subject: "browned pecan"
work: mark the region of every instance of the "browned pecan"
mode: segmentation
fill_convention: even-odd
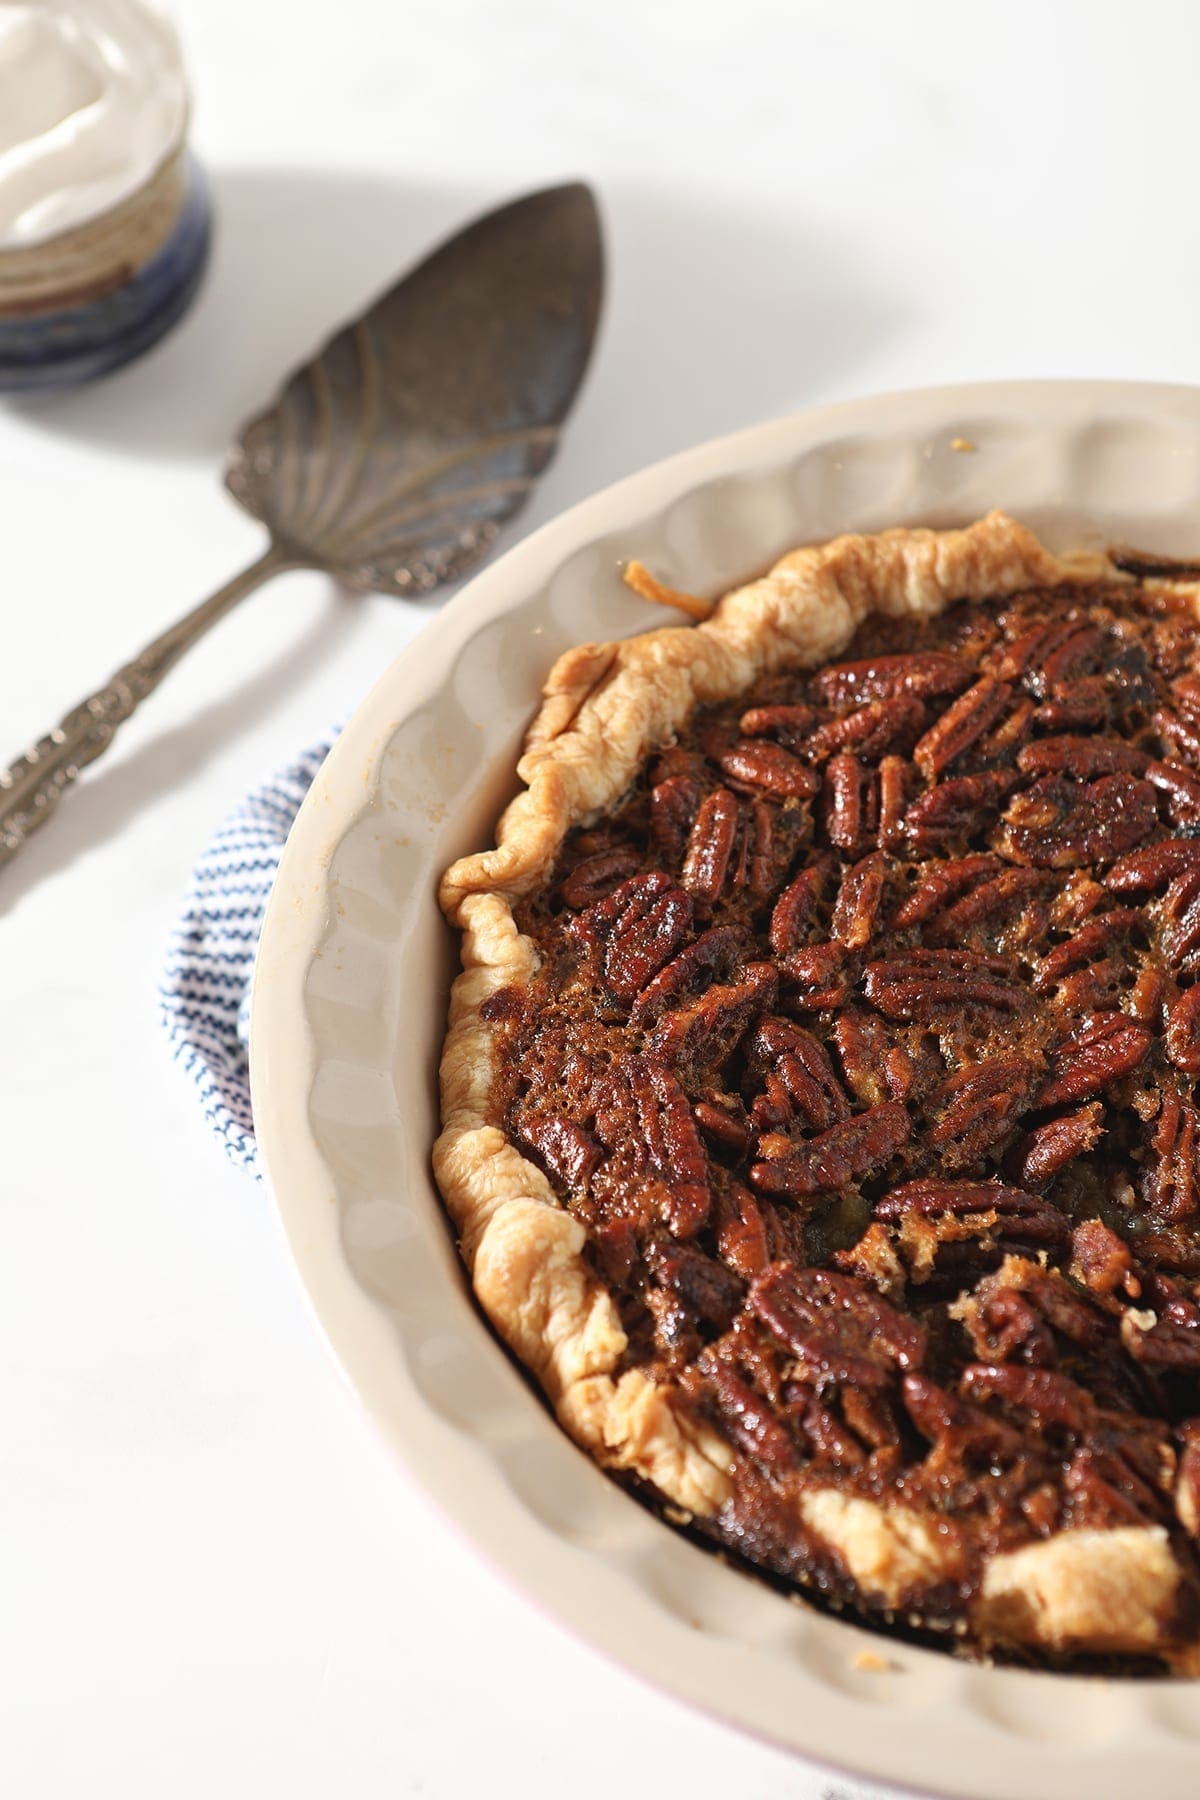
[[[1152,719],[1155,730],[1169,752],[1176,758],[1184,758],[1193,765],[1200,765],[1200,719],[1189,718],[1166,705],[1155,710]]]
[[[933,1445],[937,1464],[991,1463],[1020,1456],[1025,1448],[1022,1437],[1016,1429],[981,1408],[954,1396],[921,1373],[911,1372],[901,1378],[901,1393],[905,1407],[915,1426]]]
[[[1200,820],[1200,775],[1174,760],[1149,761],[1145,770],[1145,777],[1163,796],[1166,814],[1171,824],[1178,829],[1194,829]]]
[[[753,962],[745,965],[738,980],[728,984],[715,984],[685,1006],[662,1015],[651,1033],[650,1046],[655,1055],[674,1065],[703,1058],[718,1062],[730,1055],[756,1015],[773,1007],[778,989],[778,975],[772,964]]]
[[[1143,1197],[1157,1221],[1170,1224],[1193,1217],[1200,1208],[1200,1114],[1194,1104],[1177,1094],[1166,1093],[1150,1141],[1152,1155],[1143,1177]]]
[[[680,773],[659,781],[652,790],[650,805],[650,828],[653,841],[664,862],[672,869],[678,869],[682,864],[700,800],[699,783],[691,774]]]
[[[1122,772],[1079,784],[1058,776],[1045,776],[1010,801],[996,845],[1009,858],[1041,868],[1068,868],[1113,860],[1140,843],[1158,823],[1154,791],[1149,783]]]
[[[716,1210],[717,1224],[717,1246],[722,1259],[740,1274],[748,1278],[760,1273],[775,1256],[782,1254],[784,1248],[776,1219],[769,1202],[757,1200],[740,1182],[730,1182],[718,1191]]]
[[[711,906],[721,896],[737,836],[741,810],[737,796],[720,786],[707,796],[698,809],[688,840],[681,878],[682,884],[702,906]]]
[[[1068,734],[1046,737],[1027,745],[1017,756],[1017,767],[1028,776],[1065,775],[1076,781],[1088,781],[1104,775],[1120,772],[1144,774],[1150,759],[1147,753],[1120,739]]]
[[[798,1011],[823,1011],[842,1005],[848,998],[858,970],[857,960],[850,957],[842,944],[833,942],[797,950],[788,955],[780,964],[787,1005]]]
[[[586,1185],[602,1156],[601,1146],[586,1128],[569,1118],[552,1114],[532,1114],[523,1118],[518,1129],[518,1137],[532,1152],[545,1171],[565,1189],[580,1189]]]
[[[877,835],[880,846],[889,848],[898,845],[904,836],[904,821],[912,795],[913,782],[911,765],[902,758],[894,755],[882,757],[878,771],[878,826]]]
[[[1032,1188],[1042,1187],[1074,1160],[1094,1148],[1104,1130],[1104,1107],[1100,1101],[1092,1101],[1076,1111],[1045,1122],[1029,1130],[1018,1144],[1013,1159],[1013,1173],[1022,1186]]]
[[[1168,964],[1177,972],[1195,973],[1200,949],[1200,868],[1176,876],[1169,884],[1160,908],[1160,945]]]
[[[770,946],[775,955],[782,957],[799,948],[815,915],[825,888],[833,872],[834,861],[828,852],[822,852],[809,866],[800,872],[781,894],[772,912],[769,931]]]
[[[1122,937],[1141,923],[1142,915],[1137,909],[1120,908],[1112,910],[1088,922],[1070,938],[1054,947],[1038,963],[1033,976],[1033,986],[1039,993],[1049,992],[1069,973],[1101,957],[1121,943]]]
[[[873,772],[852,753],[841,752],[831,758],[825,767],[821,804],[822,819],[825,831],[831,843],[851,855],[858,854],[875,842],[878,828],[878,782]]]
[[[582,910],[611,894],[614,889],[641,868],[642,859],[638,852],[629,845],[601,851],[583,860],[562,880],[559,892],[565,904],[575,910]]]
[[[1105,1091],[1111,1084],[1139,1067],[1149,1053],[1154,1037],[1146,1027],[1118,1012],[1101,1013],[1060,1040],[1049,1053],[1051,1074],[1035,1096],[1033,1104],[1039,1108],[1075,1102]]]
[[[887,862],[883,854],[877,851],[859,861],[844,873],[833,912],[831,928],[833,936],[851,950],[861,950],[869,945],[874,935],[884,897],[887,875]]]
[[[805,741],[816,716],[812,708],[801,704],[777,704],[748,709],[739,720],[739,728],[743,735],[749,737],[768,736],[776,739],[789,748],[796,749]]]
[[[1082,871],[1072,871],[1056,883],[1057,890],[1050,908],[1050,918],[1055,929],[1061,932],[1071,932],[1109,905],[1111,897],[1106,888],[1089,873]]]
[[[955,655],[945,652],[916,652],[880,656],[830,665],[813,678],[812,688],[826,704],[840,706],[903,695],[925,699],[960,693],[969,683],[972,675],[969,666]]]
[[[1175,1510],[1180,1522],[1192,1537],[1200,1537],[1200,1420],[1190,1419],[1182,1423],[1176,1430],[1182,1446],[1179,1458],[1175,1489]]]
[[[947,1008],[982,1007],[1008,1013],[1020,1012],[1027,1004],[1027,995],[1015,965],[1005,958],[949,949],[917,949],[897,957],[867,964],[863,989],[874,1006],[889,1017],[927,1023],[944,1014]]]
[[[875,1450],[895,1445],[899,1436],[899,1422],[889,1396],[881,1393],[864,1391],[848,1385],[843,1388],[839,1397],[846,1422],[861,1441]]]
[[[913,802],[904,816],[903,830],[917,853],[939,852],[985,828],[991,816],[1009,794],[1019,778],[1012,770],[995,770],[951,778],[930,789]]]
[[[720,756],[719,764],[727,780],[744,789],[761,790],[780,800],[813,798],[819,788],[819,779],[809,767],[779,744],[748,739],[734,745]]]
[[[1004,712],[1012,693],[1011,685],[985,675],[975,682],[947,708],[916,744],[912,758],[930,783],[935,781],[949,765],[978,742]]]
[[[701,1352],[702,1338],[698,1320],[686,1303],[670,1289],[647,1282],[641,1298],[653,1323],[653,1339],[658,1352],[671,1364],[684,1367]]]
[[[1061,660],[1053,661],[1062,648],[1087,627],[1070,620],[1041,620],[1006,645],[995,660],[995,672],[1000,679],[1011,681],[1027,678],[1031,690],[1040,696],[1047,691],[1050,682],[1077,671],[1068,666],[1065,670]]]
[[[1102,1298],[1107,1298],[1120,1290],[1133,1299],[1139,1298],[1141,1290],[1132,1254],[1125,1241],[1097,1217],[1080,1223],[1072,1234],[1072,1275],[1092,1292]]]
[[[862,1447],[850,1431],[836,1419],[829,1409],[813,1397],[805,1408],[801,1422],[814,1461],[833,1465],[838,1468],[858,1468],[866,1461]]]
[[[1008,762],[1013,759],[1029,737],[1033,727],[1036,711],[1035,702],[1023,697],[1016,700],[994,728],[983,737],[978,747],[978,758],[985,764]]]
[[[820,760],[841,750],[851,750],[868,761],[900,747],[906,748],[914,741],[924,722],[925,708],[920,700],[910,695],[898,695],[892,698],[870,701],[853,711],[820,726],[811,733],[804,746],[806,754],[814,760]]]
[[[1105,727],[1109,718],[1109,693],[1104,677],[1097,675],[1055,685],[1049,697],[1036,709],[1034,723],[1049,733],[1073,733]]]
[[[821,1130],[847,1117],[850,1111],[849,1102],[824,1048],[809,1031],[787,1019],[769,1018],[761,1021],[754,1034],[751,1050],[759,1063],[774,1070],[784,1090],[806,1124],[814,1130]]]
[[[603,946],[601,965],[605,982],[617,998],[630,1001],[670,957],[691,931],[692,903],[688,896],[662,872],[651,872],[626,879],[605,898],[593,904],[577,915],[568,929],[577,942],[593,951]]]
[[[994,1297],[1015,1292],[1027,1298],[1048,1325],[1074,1345],[1095,1350],[1108,1333],[1108,1315],[1088,1297],[1080,1293],[1062,1273],[1024,1257],[1009,1255],[997,1271],[982,1278],[975,1286],[976,1301],[982,1305]],[[990,1352],[982,1359],[993,1360]]]
[[[1035,938],[1044,928],[1046,921],[1044,909],[1030,903],[1044,889],[1045,877],[1040,871],[1022,867],[1010,867],[977,885],[950,906],[933,921],[927,934],[932,942],[961,943],[968,932],[983,927],[994,929],[1007,922],[1016,922],[1021,938]]]
[[[736,1273],[691,1244],[667,1243],[653,1246],[648,1255],[648,1264],[658,1283],[678,1295],[696,1316],[721,1330],[727,1329],[739,1310],[744,1290],[743,1282]]]
[[[919,881],[895,913],[893,925],[902,928],[923,923],[986,878],[999,872],[1005,867],[999,858],[989,853],[978,853],[926,866],[922,869]]]
[[[1178,995],[1168,1011],[1165,1041],[1166,1054],[1176,1067],[1188,1074],[1195,1075],[1200,1074],[1200,986],[1195,986]]]
[[[860,1008],[847,1008],[838,1014],[833,1026],[833,1037],[846,1081],[855,1097],[865,1105],[876,1105],[887,1099],[906,1100],[913,1088],[914,1068],[912,1057],[904,1046],[893,1042],[882,1019],[877,1015]]]
[[[928,1105],[934,1120],[928,1138],[936,1148],[941,1166],[947,1173],[959,1173],[1005,1142],[1029,1104],[1040,1075],[1039,1065],[1022,1056],[995,1057],[954,1070],[931,1094]]]
[[[769,1403],[720,1359],[714,1357],[703,1365],[709,1388],[710,1409],[717,1423],[735,1446],[772,1473],[782,1473],[795,1466],[797,1459],[795,1447],[786,1430],[774,1417]]]
[[[630,1087],[648,1163],[664,1185],[663,1220],[676,1237],[691,1238],[707,1223],[711,1208],[708,1162],[685,1092],[672,1072],[655,1062],[630,1056],[624,1060],[621,1071]]]
[[[891,1385],[896,1371],[920,1370],[926,1355],[926,1336],[921,1326],[889,1305],[873,1288],[847,1275],[828,1270],[797,1270],[792,1264],[773,1264],[754,1281],[748,1294],[748,1308],[797,1359],[799,1380],[820,1384],[831,1379],[875,1391]]]
[[[890,1222],[912,1219],[935,1220],[941,1217],[977,1220],[997,1236],[1029,1243],[1062,1243],[1069,1237],[1069,1222],[1063,1213],[1045,1198],[996,1181],[951,1181],[935,1178],[925,1178],[901,1184],[874,1203],[875,1218]]]
[[[1047,1367],[1056,1364],[1056,1350],[1053,1334],[1035,1306],[1018,1289],[1002,1286],[986,1290],[982,1281],[976,1287],[977,1298],[958,1301],[955,1311],[968,1335],[976,1355],[985,1362],[1019,1361],[1031,1366]],[[1006,1257],[1004,1266],[1017,1259]]]
[[[750,801],[748,827],[743,837],[743,867],[739,868],[738,881],[756,901],[763,902],[773,895],[776,885],[777,835],[774,823],[779,814],[767,801],[757,798]]]
[[[1072,682],[1095,665],[1104,649],[1104,635],[1096,626],[1086,623],[1079,623],[1052,645],[1043,648],[1040,657],[1040,677],[1044,692],[1051,693],[1058,684]]]
[[[630,1019],[635,1026],[647,1026],[669,1008],[676,1006],[712,978],[729,974],[748,944],[747,932],[736,926],[716,926],[702,933],[677,953],[639,993],[631,1006]]]
[[[632,1001],[687,938],[692,926],[693,912],[691,898],[681,889],[669,884],[664,888],[651,887],[644,878],[634,878],[641,884],[628,897],[612,924],[605,949],[603,968],[605,983],[619,1000]],[[618,895],[633,884],[628,883],[616,891]]]
[[[1087,1525],[1109,1528],[1122,1525],[1135,1525],[1162,1516],[1164,1509],[1160,1498],[1130,1467],[1124,1456],[1117,1451],[1086,1445],[1076,1450],[1067,1465],[1063,1479],[1064,1490],[1072,1499],[1072,1523],[1075,1528]]]
[[[1003,1365],[972,1363],[964,1369],[960,1383],[967,1393],[984,1399],[995,1398],[1020,1411],[1028,1413],[1043,1426],[1059,1427],[1078,1434],[1087,1431],[1095,1416],[1095,1405],[1088,1391],[1065,1375],[1053,1370],[1009,1364]]]
[[[750,1182],[760,1192],[794,1198],[835,1190],[862,1179],[884,1167],[911,1136],[911,1122],[903,1105],[888,1101],[839,1122],[813,1138],[794,1144],[786,1138],[760,1140],[759,1148],[767,1159],[751,1165]]]
[[[1110,866],[1104,877],[1105,885],[1112,891],[1123,893],[1151,893],[1165,888],[1171,880],[1183,873],[1200,870],[1200,839],[1174,837],[1135,850],[1121,857]]]
[[[1164,1371],[1186,1371],[1192,1373],[1200,1371],[1200,1327],[1179,1325],[1168,1321],[1161,1321],[1148,1331],[1127,1314],[1122,1323],[1121,1335],[1124,1346],[1138,1363]]]
[[[719,1150],[738,1158],[749,1148],[752,1133],[740,1096],[710,1090],[693,1102],[693,1115],[705,1136]]]
[[[1200,685],[1194,675],[1186,675],[1172,684],[1173,704],[1160,706],[1152,716],[1153,726],[1170,754],[1179,756],[1193,765],[1200,762]]]

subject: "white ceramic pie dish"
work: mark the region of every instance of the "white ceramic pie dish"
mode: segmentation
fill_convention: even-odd
[[[435,905],[436,877],[453,857],[484,845],[510,792],[518,746],[553,658],[579,640],[627,635],[668,619],[622,587],[618,566],[636,554],[670,585],[715,594],[797,543],[895,524],[954,525],[999,505],[1025,521],[1054,549],[1121,542],[1171,555],[1200,551],[1200,390],[1112,383],[1030,383],[927,390],[820,410],[708,444],[619,483],[535,534],[478,576],[387,673],[350,723],[313,785],[285,851],[259,950],[250,1043],[257,1132],[289,1241],[318,1319],[346,1373],[413,1473],[494,1561],[568,1625],[678,1696],[810,1756],[888,1781],[965,1796],[1193,1796],[1200,1742],[1197,1683],[1101,1680],[982,1668],[882,1638],[790,1601],[675,1534],[601,1473],[561,1432],[476,1312],[428,1167],[436,1123],[436,1067],[456,949]]]

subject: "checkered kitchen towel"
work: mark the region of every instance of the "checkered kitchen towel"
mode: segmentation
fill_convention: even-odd
[[[249,996],[255,953],[267,901],[290,826],[337,733],[333,732],[253,791],[220,827],[198,861],[177,926],[171,936],[160,992],[161,1013],[175,1059],[189,1076],[216,1137],[234,1163],[261,1180],[250,1103],[247,1053]],[[787,1788],[789,1800],[899,1800],[899,1796],[827,1774],[797,1760],[794,1785]]]
[[[216,833],[198,861],[179,921],[171,937],[160,992],[161,1015],[176,1059],[194,1083],[204,1113],[229,1157],[240,1167],[261,1179],[250,1104],[248,1061],[249,994],[255,955],[266,905],[290,826],[337,733],[332,732],[256,789],[234,811]]]

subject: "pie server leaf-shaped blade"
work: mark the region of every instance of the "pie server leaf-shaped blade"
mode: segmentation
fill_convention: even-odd
[[[236,499],[265,524],[287,558],[318,566],[353,587],[412,596],[462,574],[486,554],[501,525],[520,509],[550,458],[586,368],[595,335],[603,284],[603,248],[595,200],[583,183],[535,192],[479,219],[442,245],[292,375],[271,407],[245,426],[231,454],[225,482]]]

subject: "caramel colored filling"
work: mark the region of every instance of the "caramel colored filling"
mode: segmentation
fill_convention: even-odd
[[[775,677],[736,703],[698,714],[606,819],[569,837],[550,882],[516,911],[542,963],[530,988],[502,990],[484,1009],[502,1030],[495,1095],[510,1134],[585,1227],[596,1272],[618,1300],[629,1363],[670,1386],[735,1451],[733,1499],[706,1528],[759,1566],[866,1612],[900,1612],[928,1629],[965,1629],[989,1562],[1069,1531],[1164,1528],[1185,1575],[1174,1630],[1187,1634],[1200,1491],[1200,626],[1165,590],[1136,587],[1028,593],[990,606],[959,604],[931,621],[870,619],[837,665]],[[892,1547],[876,1579],[837,1550],[840,1533],[883,1511]]]

